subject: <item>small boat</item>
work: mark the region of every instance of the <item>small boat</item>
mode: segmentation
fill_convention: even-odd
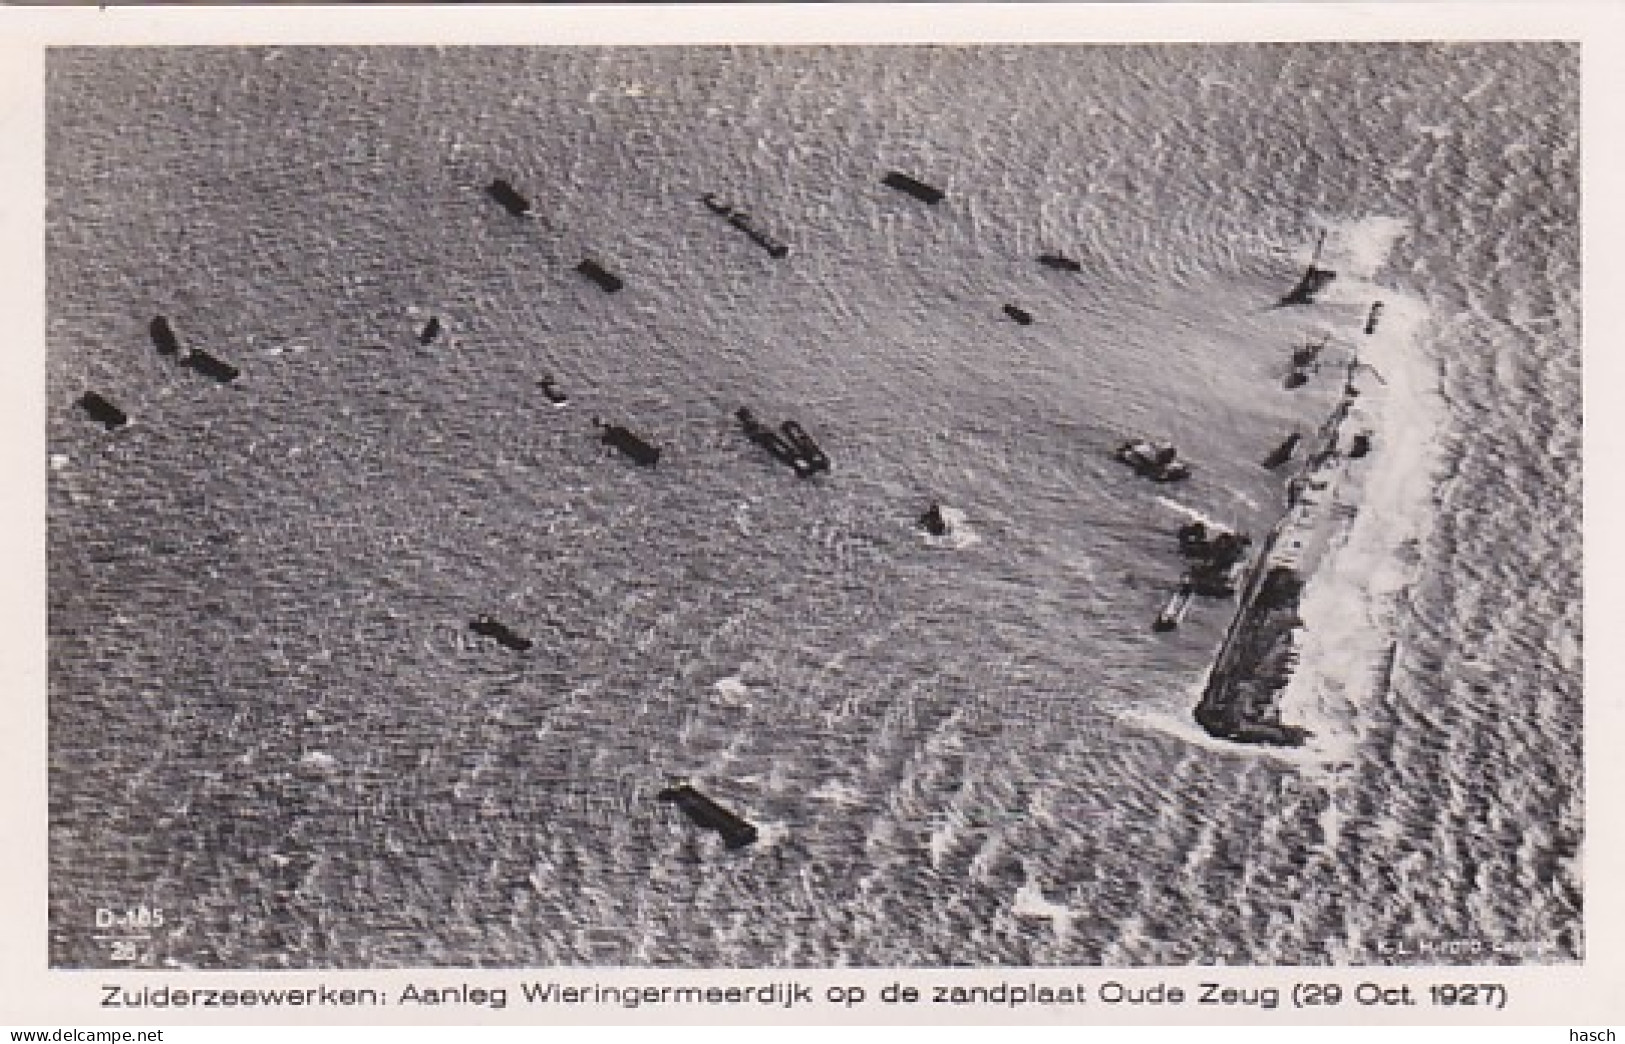
[[[1116,459],[1132,468],[1137,474],[1157,482],[1181,481],[1189,477],[1190,471],[1188,464],[1177,459],[1177,449],[1169,444],[1142,439],[1124,442],[1115,452]]]
[[[657,800],[675,804],[697,825],[720,834],[727,848],[736,849],[749,845],[758,839],[757,827],[725,808],[687,784],[662,789],[657,795]]]
[[[935,537],[941,537],[947,535],[949,528],[948,520],[944,517],[940,504],[933,503],[918,519],[918,524],[928,534]]]
[[[538,385],[551,404],[558,408],[567,404],[569,400],[568,395],[558,388],[553,377],[549,375],[538,380]]]
[[[1080,272],[1082,267],[1081,263],[1064,255],[1057,253],[1047,253],[1039,255],[1038,260],[1047,267],[1058,270],[1073,272]]]
[[[945,192],[900,172],[894,170],[887,173],[881,181],[886,186],[906,193],[930,205],[935,205],[945,198]]]
[[[1005,315],[1020,325],[1031,325],[1033,321],[1032,315],[1024,309],[1012,304],[1005,304],[1002,310]]]
[[[1372,435],[1366,432],[1361,432],[1353,436],[1348,453],[1349,458],[1361,458],[1367,455],[1371,449]]]
[[[1383,302],[1379,301],[1373,303],[1369,311],[1364,331],[1367,335],[1371,335],[1375,333],[1377,329],[1379,319],[1384,306]]]
[[[504,624],[487,615],[482,615],[470,621],[469,626],[474,633],[493,639],[499,644],[514,651],[528,651],[533,645],[532,641],[517,634]]]
[[[1166,632],[1177,628],[1188,612],[1194,593],[1192,586],[1188,580],[1182,582],[1159,613],[1153,624],[1153,631]]]
[[[437,316],[431,316],[419,334],[420,345],[427,346],[437,338],[442,329],[442,325]]]

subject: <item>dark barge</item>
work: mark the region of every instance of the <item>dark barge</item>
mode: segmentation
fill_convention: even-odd
[[[240,370],[235,366],[220,359],[201,349],[192,349],[180,361],[180,365],[188,368],[221,384],[228,384],[240,377]]]
[[[127,414],[103,396],[93,391],[88,391],[77,400],[77,404],[94,421],[103,425],[106,430],[113,431],[128,424],[129,419]]]
[[[489,197],[504,208],[511,215],[517,217],[531,216],[533,212],[530,201],[516,190],[507,180],[496,179],[485,190]]]
[[[676,804],[696,825],[720,834],[727,848],[737,849],[757,841],[758,832],[756,827],[738,815],[724,808],[689,785],[684,784],[659,791],[657,800]]]
[[[592,420],[595,427],[600,428],[600,441],[619,451],[640,466],[653,467],[658,463],[661,453],[660,449],[629,429],[619,425],[605,424],[595,416]]]
[[[593,282],[606,292],[611,293],[620,291],[625,285],[623,280],[603,267],[600,263],[592,259],[585,259],[576,266],[576,271]]]
[[[935,205],[945,198],[945,192],[901,172],[893,170],[887,173],[882,180],[883,185],[905,193],[930,205]]]
[[[149,335],[157,351],[164,355],[175,355],[179,353],[180,345],[177,337],[170,323],[165,316],[159,315],[152,320],[149,325]]]
[[[499,644],[514,651],[528,651],[533,645],[532,641],[519,635],[504,624],[487,615],[482,615],[470,621],[469,626],[470,630],[479,635],[493,639]]]
[[[1072,272],[1080,272],[1082,268],[1081,263],[1060,253],[1046,253],[1039,256],[1038,261],[1047,267],[1058,270]]]
[[[700,199],[710,211],[725,218],[730,225],[744,233],[753,242],[767,251],[770,256],[776,259],[781,259],[789,255],[790,250],[789,246],[760,227],[748,213],[721,200],[713,193],[706,193]]]

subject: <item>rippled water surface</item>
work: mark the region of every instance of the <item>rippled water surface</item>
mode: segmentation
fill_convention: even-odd
[[[102,965],[94,908],[146,904],[166,911],[141,961],[174,966],[1081,964],[1574,960],[1581,956],[1580,392],[1578,49],[1560,45],[1295,45],[884,49],[68,49],[48,60],[52,959]],[[1293,345],[1322,331],[1352,345],[1369,303],[1351,290],[1308,309],[1272,309],[1322,228],[1332,265],[1426,304],[1412,360],[1438,407],[1435,444],[1378,443],[1381,468],[1427,459],[1430,491],[1392,548],[1400,594],[1350,604],[1390,657],[1344,677],[1348,742],[1337,759],[1283,759],[1205,739],[1189,712],[1233,606],[1207,601],[1170,636],[1148,626],[1179,572],[1171,530],[1192,510],[1261,532],[1281,509],[1281,479],[1257,463],[1286,431],[1318,423],[1339,392],[1340,370],[1290,392],[1280,382]],[[738,406],[803,423],[835,461],[829,475],[803,482],[738,434]],[[675,779],[688,779],[762,828],[757,845],[730,852],[653,795]],[[1197,469],[1180,488],[1141,483],[1109,458],[1116,441],[1140,433],[1174,439]],[[223,388],[155,353],[145,329],[156,313],[245,375]],[[664,449],[652,471],[605,454],[591,416],[628,424]],[[699,203],[720,194],[793,249],[777,261]],[[960,510],[975,539],[932,545],[913,521],[934,500]],[[117,401],[136,423],[109,435],[72,407],[86,387]],[[496,176],[531,196],[539,220],[511,219],[481,191]],[[485,612],[536,642],[515,654],[468,632]],[[896,167],[947,190],[931,207],[879,184]],[[626,280],[611,296],[572,271],[587,256]],[[1361,257],[1372,221],[1402,230],[1385,256]],[[1418,945],[1476,939],[1466,956],[1415,955]],[[535,385],[550,373],[572,397],[557,410]],[[1076,274],[1035,264],[1050,249],[1080,260]],[[425,348],[415,335],[433,313],[447,333]]]

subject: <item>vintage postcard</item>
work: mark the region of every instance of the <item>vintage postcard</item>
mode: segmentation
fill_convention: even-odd
[[[1617,304],[1619,18],[1566,6],[845,7],[5,12],[6,245],[11,257],[7,478],[14,497],[7,704],[11,1022],[691,1020],[1617,1022],[1618,768],[1611,541],[1584,541],[1585,494],[1610,518]]]

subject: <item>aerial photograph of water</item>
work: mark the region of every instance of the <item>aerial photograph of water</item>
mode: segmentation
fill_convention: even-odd
[[[55,968],[247,969],[1572,964],[1583,961],[1580,50],[1576,43],[1319,43],[882,46],[143,46],[50,48],[45,65],[49,958]],[[143,931],[109,938],[107,910]]]

